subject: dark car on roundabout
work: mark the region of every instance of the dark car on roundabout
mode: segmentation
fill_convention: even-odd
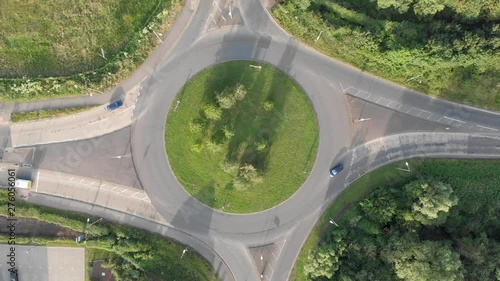
[[[329,170],[331,171],[330,172],[329,171],[330,177],[333,177],[340,173],[343,169],[344,168],[342,164],[340,163]]]

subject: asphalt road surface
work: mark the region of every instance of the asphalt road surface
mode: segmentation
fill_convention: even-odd
[[[300,43],[277,26],[258,0],[232,1],[208,1],[188,1],[179,20],[156,53],[128,80],[118,88],[123,94],[140,84],[140,92],[131,107],[131,119],[120,123],[112,124],[113,128],[86,140],[82,138],[65,145],[37,143],[43,155],[36,164],[45,169],[51,169],[52,161],[58,161],[62,149],[77,149],[82,142],[103,141],[77,167],[65,172],[112,181],[119,181],[107,176],[117,162],[117,175],[123,175],[122,183],[144,189],[156,210],[175,232],[161,233],[179,240],[179,233],[189,234],[190,240],[183,241],[200,252],[220,271],[224,280],[287,280],[294,262],[302,245],[321,214],[342,190],[359,177],[376,168],[397,160],[421,157],[500,158],[500,114],[437,99],[412,91],[331,59]],[[176,95],[189,79],[207,67],[230,60],[254,60],[254,64],[267,63],[275,66],[295,79],[308,95],[315,109],[320,128],[318,154],[310,175],[301,188],[285,202],[271,209],[257,213],[244,215],[227,214],[207,207],[190,196],[177,181],[170,168],[164,149],[164,127],[167,114],[176,101]],[[12,136],[10,127],[0,129],[0,146],[9,147],[18,136]],[[345,170],[333,179],[328,176],[329,168],[339,162],[344,162]],[[255,249],[264,249],[261,262],[256,259]],[[144,228],[157,231],[154,226],[143,224]],[[224,262],[225,268],[220,269],[220,259]],[[69,134],[65,138],[78,139]],[[103,164],[102,172],[96,168]],[[121,159],[130,154],[130,159]]]

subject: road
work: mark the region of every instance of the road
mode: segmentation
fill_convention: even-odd
[[[74,125],[88,129],[90,117],[83,114],[76,117],[80,121],[69,124],[59,119],[51,122],[51,132],[45,132],[48,125],[43,121],[30,124],[29,134],[25,133],[16,124],[2,129],[0,144],[4,147],[42,147],[53,154],[56,150],[50,142],[65,142],[62,146],[76,149],[86,141],[92,143],[100,137],[106,138],[131,156],[130,162],[124,166],[128,171],[134,166],[139,184],[134,176],[123,183],[142,187],[162,220],[150,220],[142,226],[152,231],[158,231],[157,225],[166,225],[176,231],[163,234],[188,244],[201,253],[219,270],[224,280],[261,280],[260,274],[267,280],[286,280],[303,243],[321,214],[342,190],[355,180],[373,169],[398,160],[419,157],[500,158],[500,114],[436,99],[404,88],[329,58],[300,43],[276,25],[258,0],[230,1],[214,1],[187,2],[181,21],[183,25],[175,24],[173,33],[159,49],[161,53],[156,55],[115,91],[125,94],[130,102],[127,117],[118,118],[102,109],[91,118],[117,118],[102,130],[92,130],[93,134],[85,134]],[[316,112],[320,130],[318,154],[310,175],[301,188],[284,203],[266,211],[244,215],[228,214],[205,206],[187,194],[173,175],[164,152],[164,124],[170,106],[176,104],[175,97],[186,82],[200,71],[215,64],[232,60],[250,60],[275,66],[295,79],[309,96]],[[64,173],[86,173],[80,167],[102,166],[111,169],[114,160],[98,160],[88,152],[79,163]],[[89,201],[85,192],[74,192],[71,198],[83,204],[78,210],[93,211],[105,216],[107,212],[83,207],[95,205],[117,210],[112,206]],[[329,167],[338,162],[343,162],[346,170],[332,180],[327,174]],[[98,143],[93,153],[103,151],[103,157],[114,159],[119,151],[99,149],[104,144]],[[259,262],[249,248],[271,253]],[[100,179],[106,176],[95,169],[81,176]],[[46,169],[50,158],[39,159],[41,167]],[[228,24],[229,4],[235,19]],[[189,234],[190,241],[181,240],[179,233]],[[34,201],[44,204],[47,197],[35,197]],[[131,211],[129,221],[142,215]],[[70,208],[63,203],[58,203],[59,208]],[[264,245],[272,245],[265,248],[257,248]]]

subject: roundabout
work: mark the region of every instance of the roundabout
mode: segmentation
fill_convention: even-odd
[[[251,61],[233,61],[216,65],[200,72],[181,90],[170,109],[165,128],[165,146],[170,165],[177,179],[191,196],[207,206],[227,212],[236,213],[245,213],[261,211],[279,204],[292,195],[302,184],[307,177],[316,157],[318,138],[318,131],[316,117],[307,97],[293,81],[283,73],[268,65],[254,66]]]
[[[255,32],[246,27],[234,27],[230,29],[218,29],[205,34],[194,42],[180,41],[177,52],[142,83],[142,91],[147,95],[141,95],[133,114],[138,117],[132,125],[131,147],[134,164],[142,185],[149,196],[155,209],[175,228],[190,234],[207,243],[218,254],[223,257],[227,267],[237,271],[232,273],[235,280],[258,280],[257,272],[251,268],[246,269],[240,265],[252,262],[240,252],[249,246],[272,244],[277,241],[285,241],[281,260],[276,269],[275,280],[286,280],[286,275],[301,244],[300,240],[305,236],[326,203],[332,200],[344,186],[344,178],[340,176],[331,181],[327,171],[333,163],[342,159],[349,161],[348,149],[351,139],[351,126],[348,107],[341,88],[328,82],[335,66],[313,51],[300,47],[298,42],[277,34],[271,38]],[[287,200],[277,206],[257,213],[245,214],[229,214],[221,209],[215,209],[193,197],[182,187],[171,168],[172,164],[165,152],[165,121],[169,112],[174,110],[183,88],[194,77],[206,69],[226,61],[251,60],[255,66],[271,65],[293,79],[307,95],[315,113],[319,127],[317,156],[309,165],[310,175],[293,195],[282,196]],[[183,134],[190,134],[189,124],[185,124]],[[187,105],[181,101],[176,111]],[[248,66],[248,71],[258,71]],[[200,6],[197,13],[204,13]],[[294,231],[300,225],[301,231]]]
[[[317,220],[339,193],[367,172],[397,160],[418,157],[498,157],[498,137],[492,135],[500,129],[497,114],[432,98],[406,89],[329,58],[300,43],[276,26],[258,0],[236,1],[228,11],[242,16],[239,26],[219,26],[228,1],[187,1],[185,12],[162,46],[140,70],[106,97],[110,100],[126,95],[125,106],[118,111],[103,111],[96,122],[82,118],[76,129],[63,131],[61,124],[45,139],[47,124],[40,122],[39,127],[5,127],[5,135],[14,138],[13,147],[28,146],[41,143],[56,147],[53,142],[78,145],[89,139],[105,136],[117,151],[98,150],[105,146],[95,142],[95,157],[81,157],[91,167],[97,167],[89,177],[101,180],[117,167],[117,162],[130,161],[124,173],[117,174],[116,178],[132,175],[137,178],[149,201],[98,202],[93,198],[73,198],[94,214],[148,229],[181,242],[202,255],[213,265],[222,280],[266,280],[286,280],[304,242]],[[302,113],[304,105],[288,108],[295,115],[310,112],[313,122],[296,125],[301,119],[292,121],[291,131],[269,130],[275,126],[252,127],[248,124],[262,123],[262,117],[287,104],[262,98],[247,110],[237,112],[229,118],[212,107],[224,105],[226,111],[235,109],[254,93],[267,93],[253,88],[271,87],[277,79],[267,82],[244,83],[242,76],[257,79],[269,69],[297,83],[297,95],[309,109]],[[298,143],[278,145],[278,134],[284,132],[287,137],[304,138],[301,156],[286,155],[279,157],[285,164],[280,168],[296,165],[296,170],[276,173],[280,182],[290,182],[286,193],[263,189],[262,193],[238,203],[235,198],[266,182],[266,160],[274,158],[265,156],[257,162],[252,154],[271,152],[278,146],[293,154]],[[228,81],[218,80],[223,74],[208,76],[197,87],[201,93],[198,102],[190,98],[186,90],[209,70],[235,61],[245,61],[241,69],[227,71]],[[244,178],[256,186],[235,186],[235,178],[242,177],[239,171],[246,163],[261,169],[256,178]],[[242,155],[227,157],[232,140],[237,140],[232,148],[244,147]],[[329,177],[328,170],[340,162],[345,169],[333,178]],[[240,160],[232,174],[223,170],[227,160]],[[227,88],[234,100],[217,99],[217,93],[223,93]],[[149,225],[141,226],[133,218],[147,219]],[[245,98],[241,100],[232,94],[246,90]],[[120,210],[122,217],[107,212],[113,208]],[[208,127],[210,133],[206,139],[200,138]],[[72,203],[64,206],[60,197],[56,203],[67,209]],[[210,116],[212,121],[204,123],[197,121]],[[246,147],[253,148],[253,153],[245,155]],[[243,124],[242,128],[237,135],[237,126]],[[282,87],[284,83],[278,82],[275,87]],[[280,93],[271,89],[268,94]],[[238,83],[245,85],[238,91]],[[243,120],[237,118],[243,113]]]

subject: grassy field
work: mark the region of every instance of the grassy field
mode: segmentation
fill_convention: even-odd
[[[315,160],[318,142],[318,128],[315,114],[307,97],[291,79],[271,66],[264,65],[260,71],[248,67],[249,61],[224,63],[204,71],[192,79],[179,94],[180,105],[174,113],[175,102],[171,109],[166,123],[165,136],[167,154],[172,168],[178,180],[190,194],[208,206],[229,212],[240,213],[255,212],[275,206],[292,195],[305,180]],[[204,113],[207,106],[215,107],[216,92],[220,92],[237,84],[241,84],[247,92],[245,98],[229,109],[223,110],[219,120],[208,120]],[[256,168],[259,180],[250,186],[242,187],[237,180],[241,167],[246,164],[251,164]]]
[[[130,276],[135,271],[139,271],[142,278],[136,280],[218,280],[213,268],[198,254],[194,251],[188,251],[181,261],[179,257],[185,246],[148,232],[135,228],[106,221],[102,221],[86,228],[87,215],[38,206],[20,201],[16,201],[15,217],[22,218],[31,218],[50,223],[81,233],[85,230],[89,239],[86,243],[76,244],[74,239],[65,239],[50,237],[34,237],[16,236],[16,244],[23,244],[57,246],[86,247],[88,255],[87,260],[96,259],[113,258],[112,263],[114,270],[122,276],[123,280],[132,280]],[[6,190],[0,190],[0,203],[6,205],[9,197]],[[0,235],[0,243],[6,243],[9,235]],[[7,208],[1,208],[0,216],[8,216]],[[90,220],[96,221],[97,217]]]
[[[493,109],[500,110],[500,74],[498,44],[494,38],[498,36],[497,28],[490,19],[467,19],[455,14],[445,11],[434,16],[423,17],[413,14],[412,10],[402,14],[393,9],[379,9],[377,3],[400,2],[395,1],[335,0],[304,0],[302,1],[286,1],[273,9],[272,14],[279,24],[294,36],[323,53],[381,77],[434,96],[462,103]],[[306,10],[298,8],[294,3],[311,3]],[[321,37],[317,39],[321,31]]]
[[[110,88],[126,77],[144,61],[148,55],[160,42],[155,34],[166,34],[175,20],[182,7],[182,0],[108,1],[100,1],[78,0],[70,2],[58,0],[54,1],[16,1],[0,0],[0,66],[0,101],[19,101],[85,94],[89,92],[97,93]],[[106,59],[101,58],[101,47],[104,51]]]
[[[98,55],[102,47],[108,57],[112,57],[123,48],[133,34],[141,30],[151,17],[164,1],[153,0],[133,1],[98,1],[78,0],[69,2],[64,0],[44,1],[22,1],[0,0],[0,28],[1,32],[0,43],[0,77],[9,78],[27,76],[31,77],[44,76],[63,76],[95,69],[103,65],[106,61]]]
[[[77,107],[61,109],[47,110],[43,110],[28,112],[15,113],[11,114],[11,122],[15,123],[22,122],[37,120],[47,118],[52,118],[70,115],[89,110],[97,106],[86,106],[84,107]]]
[[[497,220],[496,225],[499,225],[498,218],[493,214],[486,217],[481,209],[485,206],[497,206],[500,201],[500,161],[496,160],[489,161],[471,160],[410,160],[411,173],[405,173],[395,172],[395,166],[403,167],[403,162],[391,164],[378,169],[359,179],[342,192],[325,213],[314,228],[303,247],[294,267],[290,280],[299,281],[305,281],[309,280],[304,273],[304,265],[306,264],[308,255],[312,253],[322,239],[334,226],[328,223],[330,217],[335,218],[341,228],[344,222],[342,215],[349,207],[363,199],[376,188],[382,186],[390,188],[399,188],[409,181],[417,177],[430,177],[448,183],[453,187],[454,193],[458,196],[460,204],[450,212],[450,218],[462,223],[458,226],[465,230],[480,228],[470,221],[475,221],[479,224],[493,223],[492,220]],[[458,216],[465,217],[468,221],[458,220]]]

